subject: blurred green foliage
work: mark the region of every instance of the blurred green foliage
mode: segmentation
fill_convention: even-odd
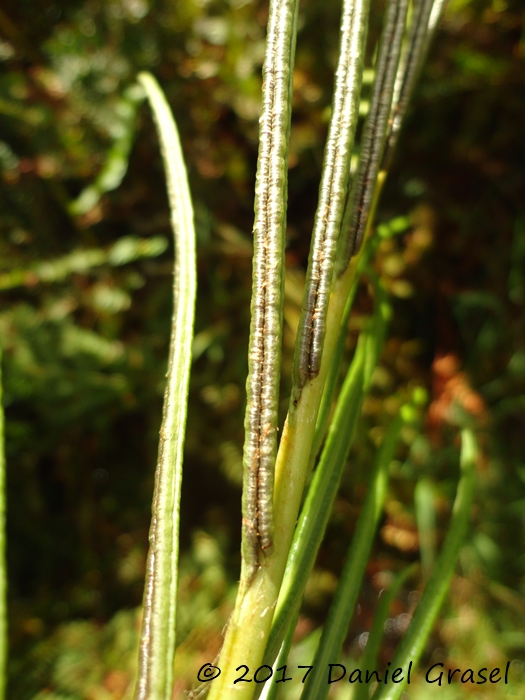
[[[171,312],[171,249],[167,198],[153,125],[134,82],[138,70],[154,71],[166,91],[182,134],[195,204],[199,245],[199,288],[182,504],[181,635],[177,664],[181,690],[192,685],[195,670],[216,655],[239,569],[242,428],[251,281],[251,235],[260,85],[267,3],[257,0],[5,0],[0,11],[0,340],[3,348],[7,432],[11,698],[106,700],[129,697],[145,556]],[[352,457],[307,594],[297,633],[305,651],[313,629],[323,620],[363,498],[364,477],[386,425],[415,388],[429,402],[418,429],[407,427],[391,470],[390,494],[357,616],[348,634],[347,653],[356,658],[386,576],[420,557],[414,491],[419,480],[425,485],[425,503],[433,504],[437,546],[442,542],[457,481],[457,427],[473,424],[479,432],[483,451],[471,539],[464,549],[443,624],[434,633],[432,658],[460,665],[498,663],[509,657],[525,663],[525,639],[519,623],[525,613],[525,198],[525,143],[521,135],[525,103],[525,26],[519,0],[452,0],[421,80],[381,202],[374,267],[392,296],[394,313],[387,345],[367,398]],[[339,2],[310,0],[301,7],[291,143],[282,409],[286,409],[289,369],[318,186],[337,49]],[[388,660],[418,595],[408,587],[395,603],[381,657]],[[365,275],[350,324],[349,353],[371,307]],[[379,11],[370,32],[368,66],[379,27]]]

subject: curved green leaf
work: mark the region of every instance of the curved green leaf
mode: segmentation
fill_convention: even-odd
[[[151,75],[143,73],[138,77],[147,94],[157,125],[165,169],[175,243],[174,306],[168,368],[167,387],[165,396],[153,501],[150,541],[144,597],[144,609],[140,644],[139,673],[136,694],[137,700],[169,700],[172,693],[177,591],[179,515],[183,452],[193,332],[196,289],[196,267],[195,234],[190,193],[178,133],[170,109],[158,84]]]

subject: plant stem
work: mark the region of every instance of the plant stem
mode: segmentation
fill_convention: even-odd
[[[431,35],[429,24],[431,13],[436,4],[435,0],[415,0],[413,8],[412,19],[406,42],[398,70],[395,83],[392,109],[390,114],[388,130],[384,152],[382,158],[382,168],[388,169],[395,149],[404,117],[427,51]]]
[[[348,297],[352,289],[363,248],[361,244],[369,234],[374,213],[386,173],[380,166],[405,24],[407,0],[390,0],[378,62],[378,69],[371,113],[365,131],[365,144],[357,179],[344,212],[340,195],[347,186],[348,173],[334,167],[331,175],[321,189],[321,201],[332,201],[333,211],[325,206],[316,220],[316,229],[319,233],[318,244],[327,247],[327,255],[311,253],[311,264],[318,267],[310,269],[308,279],[314,286],[307,289],[299,333],[294,366],[294,384],[288,416],[284,426],[275,465],[273,550],[259,560],[260,567],[256,568],[253,544],[246,546],[247,537],[243,538],[243,571],[236,606],[230,622],[218,663],[222,674],[212,682],[209,700],[252,699],[256,683],[233,684],[237,676],[236,668],[243,664],[253,672],[262,662],[283,577],[309,468],[320,403],[332,365]],[[326,228],[322,224],[326,211],[335,217]],[[327,151],[326,168],[338,165]],[[344,127],[348,136],[353,135],[353,124],[347,123]],[[336,128],[332,145],[337,150],[338,133]],[[331,272],[334,262],[338,275],[333,280]],[[338,249],[334,259],[335,244],[340,229]],[[357,222],[352,218],[357,210],[359,214]],[[351,90],[344,99],[351,99]]]
[[[304,590],[314,564],[316,555],[322,540],[351,445],[356,424],[360,413],[363,396],[367,389],[371,374],[377,363],[382,349],[385,323],[389,311],[384,304],[383,296],[380,291],[376,298],[376,307],[370,328],[360,335],[357,347],[339,397],[319,464],[312,479],[295,532],[277,605],[271,632],[265,655],[265,663],[271,664],[294,612],[298,611]]]
[[[342,320],[342,323],[329,374],[326,383],[319,411],[313,443],[310,458],[310,471],[312,470],[316,459],[327,433],[333,401],[340,372],[340,368],[345,349],[348,332],[348,323],[359,280],[359,274],[366,268],[370,254],[370,239],[364,250],[359,263],[358,272],[356,276],[347,300]]]
[[[279,649],[274,662],[272,662],[272,666],[275,670],[287,664],[288,656],[292,645],[293,639],[299,616],[299,611],[297,611],[293,617],[291,622],[289,625],[284,638]],[[259,697],[263,700],[277,700],[279,693],[280,687],[275,681],[275,676],[272,682],[265,684]]]
[[[298,612],[306,583],[310,575],[320,543],[323,536],[352,439],[363,396],[366,343],[366,335],[362,334],[357,349],[345,380],[330,429],[327,441],[307,495],[295,533],[278,601],[265,656],[265,663],[272,663],[292,617]]]
[[[408,4],[408,0],[389,0],[378,54],[376,72],[369,112],[363,134],[358,169],[349,197],[344,216],[335,269],[340,276],[345,269],[349,261],[360,249],[365,239],[366,232],[369,227],[377,188],[377,181],[382,169],[381,162],[384,149],[389,117],[391,112],[395,81],[399,63],[405,26]]]

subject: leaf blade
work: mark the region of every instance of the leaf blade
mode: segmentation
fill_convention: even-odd
[[[144,608],[139,657],[139,675],[136,692],[137,700],[168,700],[172,693],[178,561],[179,515],[183,452],[192,346],[196,287],[196,251],[192,204],[178,132],[169,107],[157,82],[150,74],[141,73],[138,80],[145,90],[157,125],[165,169],[175,243],[174,306],[167,379],[155,482],[144,600]]]

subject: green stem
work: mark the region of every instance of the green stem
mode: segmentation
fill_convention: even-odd
[[[314,475],[299,521],[287,564],[265,657],[265,663],[272,663],[281,641],[294,614],[298,611],[304,589],[314,564],[318,548],[324,534],[331,509],[338,487],[347,454],[350,448],[363,394],[366,340],[363,335],[344,383],[326,444],[318,467]]]
[[[195,234],[190,193],[178,133],[170,109],[158,84],[150,74],[141,73],[139,79],[147,94],[157,125],[166,175],[175,243],[174,304],[167,380],[155,481],[144,599],[144,606],[139,657],[139,674],[136,692],[136,700],[169,700],[172,696],[176,625],[179,517],[183,451],[186,419],[196,290],[196,267]]]
[[[425,588],[423,595],[409,628],[402,640],[392,662],[392,668],[402,668],[407,669],[410,662],[415,666],[423,653],[427,639],[433,627],[442,604],[448,591],[454,568],[467,532],[476,480],[475,465],[477,460],[478,450],[475,436],[471,430],[466,429],[462,431],[462,442],[460,463],[461,475],[454,504],[451,523],[441,552],[436,562],[434,571]],[[406,683],[399,683],[390,685],[382,685],[374,695],[372,700],[398,700],[403,692]]]
[[[276,700],[279,694],[279,690],[281,686],[276,683],[276,673],[278,669],[286,665],[289,653],[292,645],[293,639],[299,616],[299,611],[297,611],[287,629],[286,634],[282,642],[275,659],[275,663],[269,664],[273,666],[275,672],[271,683],[267,684],[269,689],[264,688],[264,700]],[[261,692],[263,691],[263,687],[261,685]],[[259,697],[257,693],[255,697]]]

